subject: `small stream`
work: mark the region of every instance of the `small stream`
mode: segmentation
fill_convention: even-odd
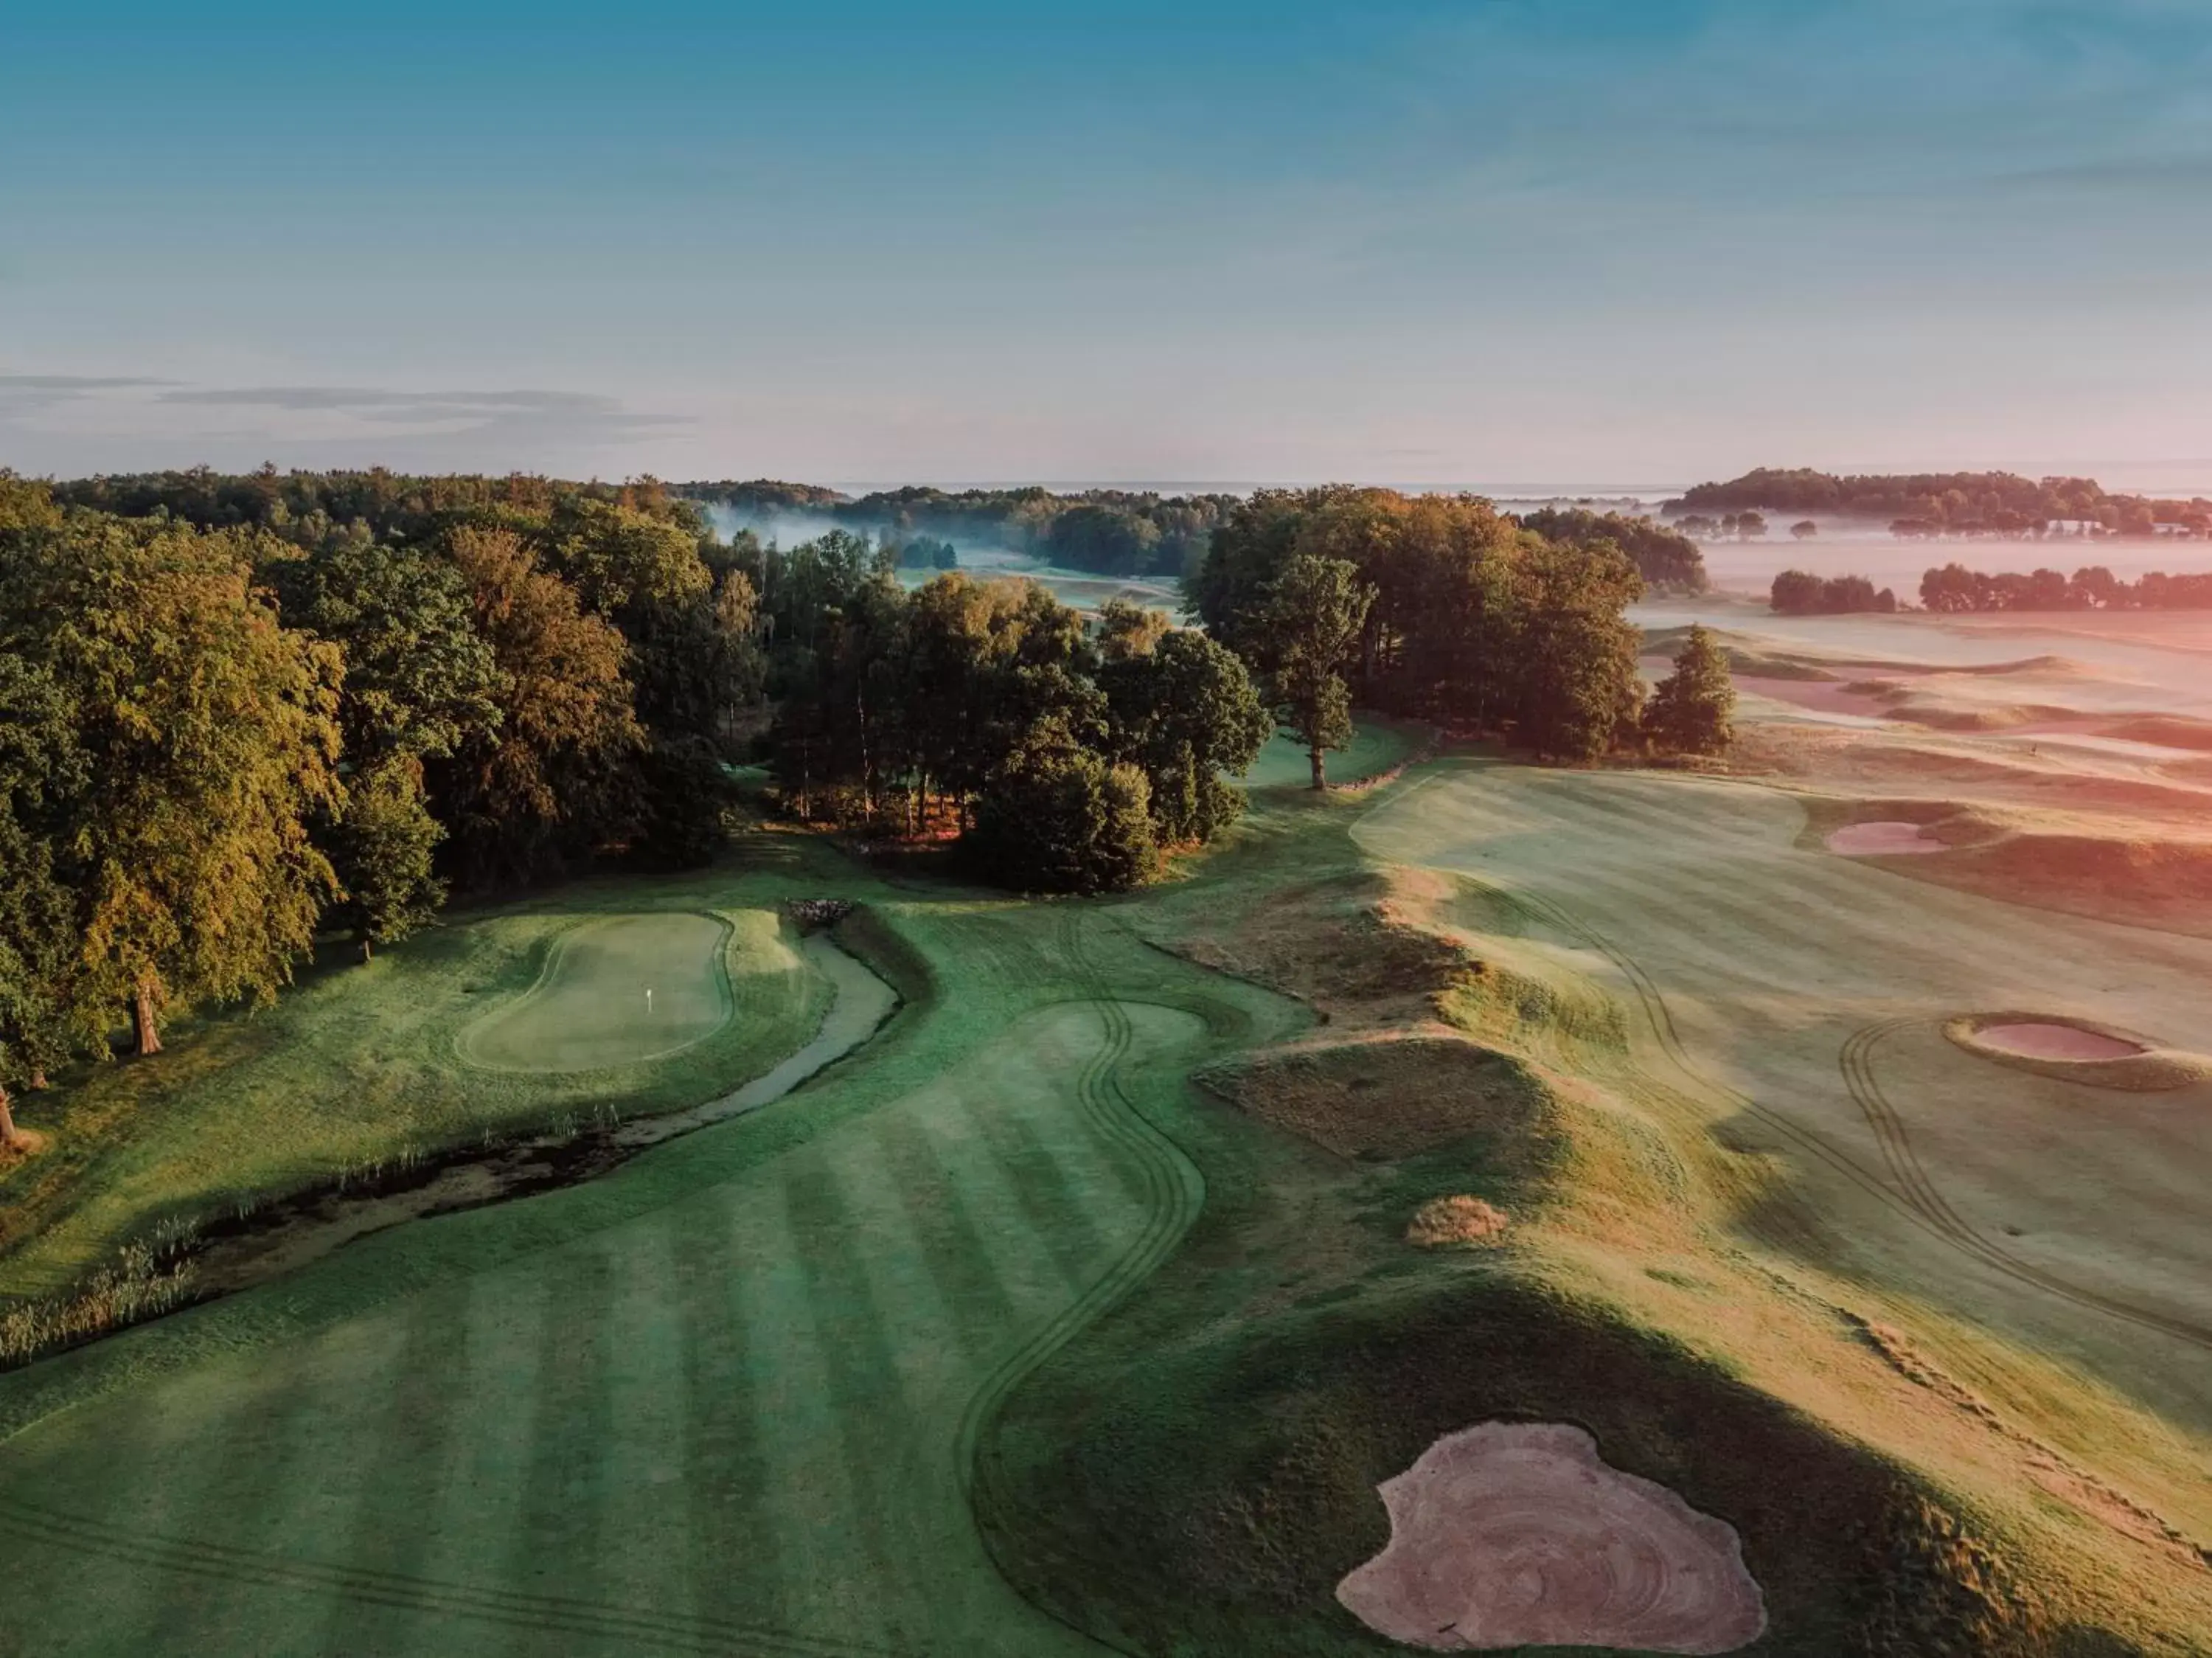
[[[201,1301],[262,1283],[327,1255],[353,1240],[404,1222],[483,1206],[597,1178],[655,1144],[749,1113],[782,1097],[869,1040],[897,1010],[900,997],[885,980],[821,932],[802,939],[799,949],[830,984],[836,997],[815,1039],[769,1071],[726,1094],[693,1107],[442,1156],[373,1186],[314,1191],[271,1205],[242,1220],[212,1225],[185,1247],[193,1301]]]

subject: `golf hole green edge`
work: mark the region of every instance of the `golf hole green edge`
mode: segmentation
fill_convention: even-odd
[[[1118,1072],[1133,1044],[1133,1028],[1125,1009],[1130,1004],[1167,1006],[1109,996],[1083,950],[1079,917],[1072,910],[1060,928],[1066,959],[1079,969],[1089,992],[1081,1001],[1099,1014],[1106,1039],[1084,1067],[1076,1084],[1079,1106],[1105,1139],[1127,1149],[1141,1176],[1150,1216],[1138,1238],[1079,1298],[1040,1327],[988,1376],[964,1411],[956,1442],[956,1463],[970,1518],[986,1555],[1008,1588],[1042,1614],[1107,1650],[1124,1650],[1097,1631],[1072,1623],[1057,1612],[1029,1598],[1002,1562],[978,1508],[984,1502],[1004,1512],[1012,1503],[1005,1471],[982,1448],[989,1425],[1024,1381],[1090,1326],[1123,1302],[1164,1265],[1199,1217],[1207,1197],[1204,1174],[1180,1145],[1147,1118],[1121,1088]]]
[[[527,990],[491,1009],[460,1033],[455,1042],[456,1057],[473,1069],[509,1075],[553,1074],[612,1070],[665,1059],[712,1037],[728,1025],[736,1009],[728,957],[738,934],[727,917],[684,910],[588,918],[552,939],[538,976]],[[661,1013],[671,1014],[678,1038],[648,1046],[633,1038],[641,1009],[630,1006],[635,991],[653,990],[629,980],[647,972],[660,980]],[[673,951],[644,948],[632,936],[686,934]],[[615,1012],[617,991],[627,1015]]]

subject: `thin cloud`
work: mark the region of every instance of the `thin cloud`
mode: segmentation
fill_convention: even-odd
[[[649,437],[694,427],[693,417],[634,410],[610,395],[549,389],[413,389],[336,385],[211,387],[149,376],[0,375],[0,430],[7,433],[6,458],[66,470],[92,457],[129,457],[129,466],[250,465],[267,457],[305,466],[386,465],[428,470],[501,469],[561,464],[592,468],[612,462],[611,452]]]

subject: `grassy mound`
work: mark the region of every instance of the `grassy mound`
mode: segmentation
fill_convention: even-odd
[[[1428,1200],[1417,1210],[1407,1230],[1407,1241],[1423,1247],[1450,1247],[1492,1242],[1504,1234],[1510,1224],[1510,1216],[1481,1199],[1462,1193]]]
[[[1441,1436],[1486,1420],[1572,1423],[1591,1432],[1609,1465],[1659,1483],[1738,1529],[1773,1623],[1748,1651],[1822,1658],[1849,1652],[2013,1655],[2182,1653],[2212,1620],[2212,1591],[2192,1543],[2129,1490],[2187,1515],[2191,1499],[2154,1465],[2172,1429],[2027,1350],[1874,1285],[1743,1109],[1700,1100],[1655,984],[1601,949],[1548,899],[1489,882],[1373,862],[1345,833],[1362,819],[1322,806],[1267,813],[1186,892],[1156,899],[1137,923],[1159,944],[1298,994],[1324,1016],[1322,1036],[1205,1072],[1224,1110],[1186,1143],[1207,1175],[1210,1207],[1183,1251],[1137,1300],[1041,1368],[987,1429],[976,1509],[1001,1570],[1055,1615],[1135,1652],[1323,1655],[1388,1649],[1334,1601],[1334,1585],[1387,1538],[1376,1490]],[[1777,840],[1787,868],[1795,806],[1724,788],[1522,773],[1528,795],[1471,808],[1584,871],[1530,803],[1567,789],[1643,847]],[[1970,1390],[1917,1347],[1869,1344],[1865,1307],[1935,1337],[1946,1356],[1986,1356]],[[1711,799],[1760,808],[1759,819],[1667,838],[1651,822],[1661,805]],[[1433,814],[1443,794],[1425,778],[1396,792]],[[1440,1233],[1478,1247],[1419,1247]]]
[[[1447,1281],[1375,1289],[1343,1305],[1307,1303],[1170,1346],[1112,1393],[1069,1392],[1024,1402],[1033,1420],[1053,1405],[1086,1411],[1086,1430],[1048,1448],[1025,1435],[1036,1485],[1057,1493],[1061,1509],[1051,1538],[1064,1551],[1025,1585],[1061,1616],[1151,1652],[1326,1655],[1370,1652],[1382,1646],[1334,1603],[1335,1583],[1389,1540],[1377,1487],[1443,1435],[1485,1420],[1571,1421],[1593,1433],[1608,1464],[1656,1482],[1738,1529],[1771,1621],[1758,1652],[2036,1655],[2063,1650],[2064,1637],[1986,1532],[1934,1502],[1921,1482],[1652,1333],[1500,1275],[1474,1269]],[[997,1541],[1026,1562],[1034,1515],[986,1515]]]
[[[1461,1039],[1406,1036],[1279,1051],[1202,1074],[1200,1080],[1214,1092],[1255,1116],[1303,1135],[1341,1156],[1367,1160],[1402,1158],[1479,1135],[1499,1148],[1523,1148],[1543,1137],[1548,1095],[1519,1061]]]

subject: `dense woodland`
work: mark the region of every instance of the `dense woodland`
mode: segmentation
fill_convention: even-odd
[[[919,486],[852,498],[818,486],[759,480],[672,486],[685,498],[727,509],[743,521],[767,524],[793,515],[818,516],[896,546],[922,533],[1006,549],[1072,570],[1111,576],[1194,578],[1216,529],[1237,514],[1243,498],[1224,494],[1165,497],[1152,492],[1104,489],[1060,495],[1037,487],[948,492]],[[1702,558],[1695,542],[1680,531],[1646,518],[1577,508],[1546,508],[1523,515],[1516,521],[1550,539],[1581,546],[1607,540],[1629,556],[1648,587],[1657,592],[1699,592],[1706,586]]]
[[[2212,608],[2212,573],[2172,575],[2154,571],[2130,582],[2101,565],[2077,569],[2070,577],[2055,570],[1988,574],[1953,563],[1925,572],[1920,586],[1921,602],[1927,610],[1952,613],[2010,611],[2028,612],[2106,610],[2197,610]]]
[[[1588,759],[1626,745],[1709,753],[1726,746],[1730,694],[1721,655],[1698,635],[1647,710],[1626,607],[1645,585],[1620,534],[1685,584],[1702,575],[1680,548],[1625,520],[1553,515],[1550,537],[1478,500],[1346,488],[1262,493],[1218,515],[1193,562],[1190,599],[1205,631],[1120,602],[1086,619],[1037,583],[942,569],[915,588],[898,570],[951,562],[951,543],[909,525],[891,539],[836,529],[788,549],[714,534],[698,504],[648,480],[620,486],[513,479],[264,471],[240,478],[200,471],[46,485],[0,472],[0,1138],[12,1135],[6,1096],[80,1054],[105,1055],[126,1016],[138,1051],[157,1051],[162,1020],[196,1004],[270,999],[319,938],[349,937],[362,956],[429,922],[453,893],[493,893],[611,863],[694,864],[725,844],[737,765],[763,759],[784,810],[872,836],[948,841],[976,875],[1025,891],[1119,890],[1146,880],[1166,849],[1206,844],[1237,819],[1244,797],[1231,783],[1277,728],[1297,736],[1319,788],[1355,704],[1505,737],[1542,755]],[[1091,501],[1053,513],[1043,532],[1098,535]]]
[[[1902,538],[2038,537],[2063,531],[2139,537],[2162,535],[2212,539],[2212,499],[2160,499],[2108,492],[2094,479],[2057,477],[2033,479],[2003,472],[1850,476],[1839,477],[1807,469],[1759,468],[1731,481],[1698,485],[1662,508],[1667,517],[1717,522],[1716,515],[1746,511],[1820,514],[1887,524]]]
[[[1644,740],[1639,631],[1625,613],[1645,587],[1633,559],[1610,539],[1552,540],[1477,497],[1406,496],[1382,489],[1336,488],[1258,491],[1215,533],[1207,558],[1188,587],[1188,602],[1212,633],[1243,655],[1275,692],[1279,716],[1321,759],[1350,704],[1433,722],[1458,733],[1501,735],[1543,757],[1587,759]]]
[[[1893,613],[1899,607],[1894,591],[1887,588],[1877,590],[1867,577],[1848,575],[1825,578],[1807,571],[1791,570],[1778,573],[1771,584],[1769,606],[1774,613],[1788,615],[1832,614],[1857,613]]]

